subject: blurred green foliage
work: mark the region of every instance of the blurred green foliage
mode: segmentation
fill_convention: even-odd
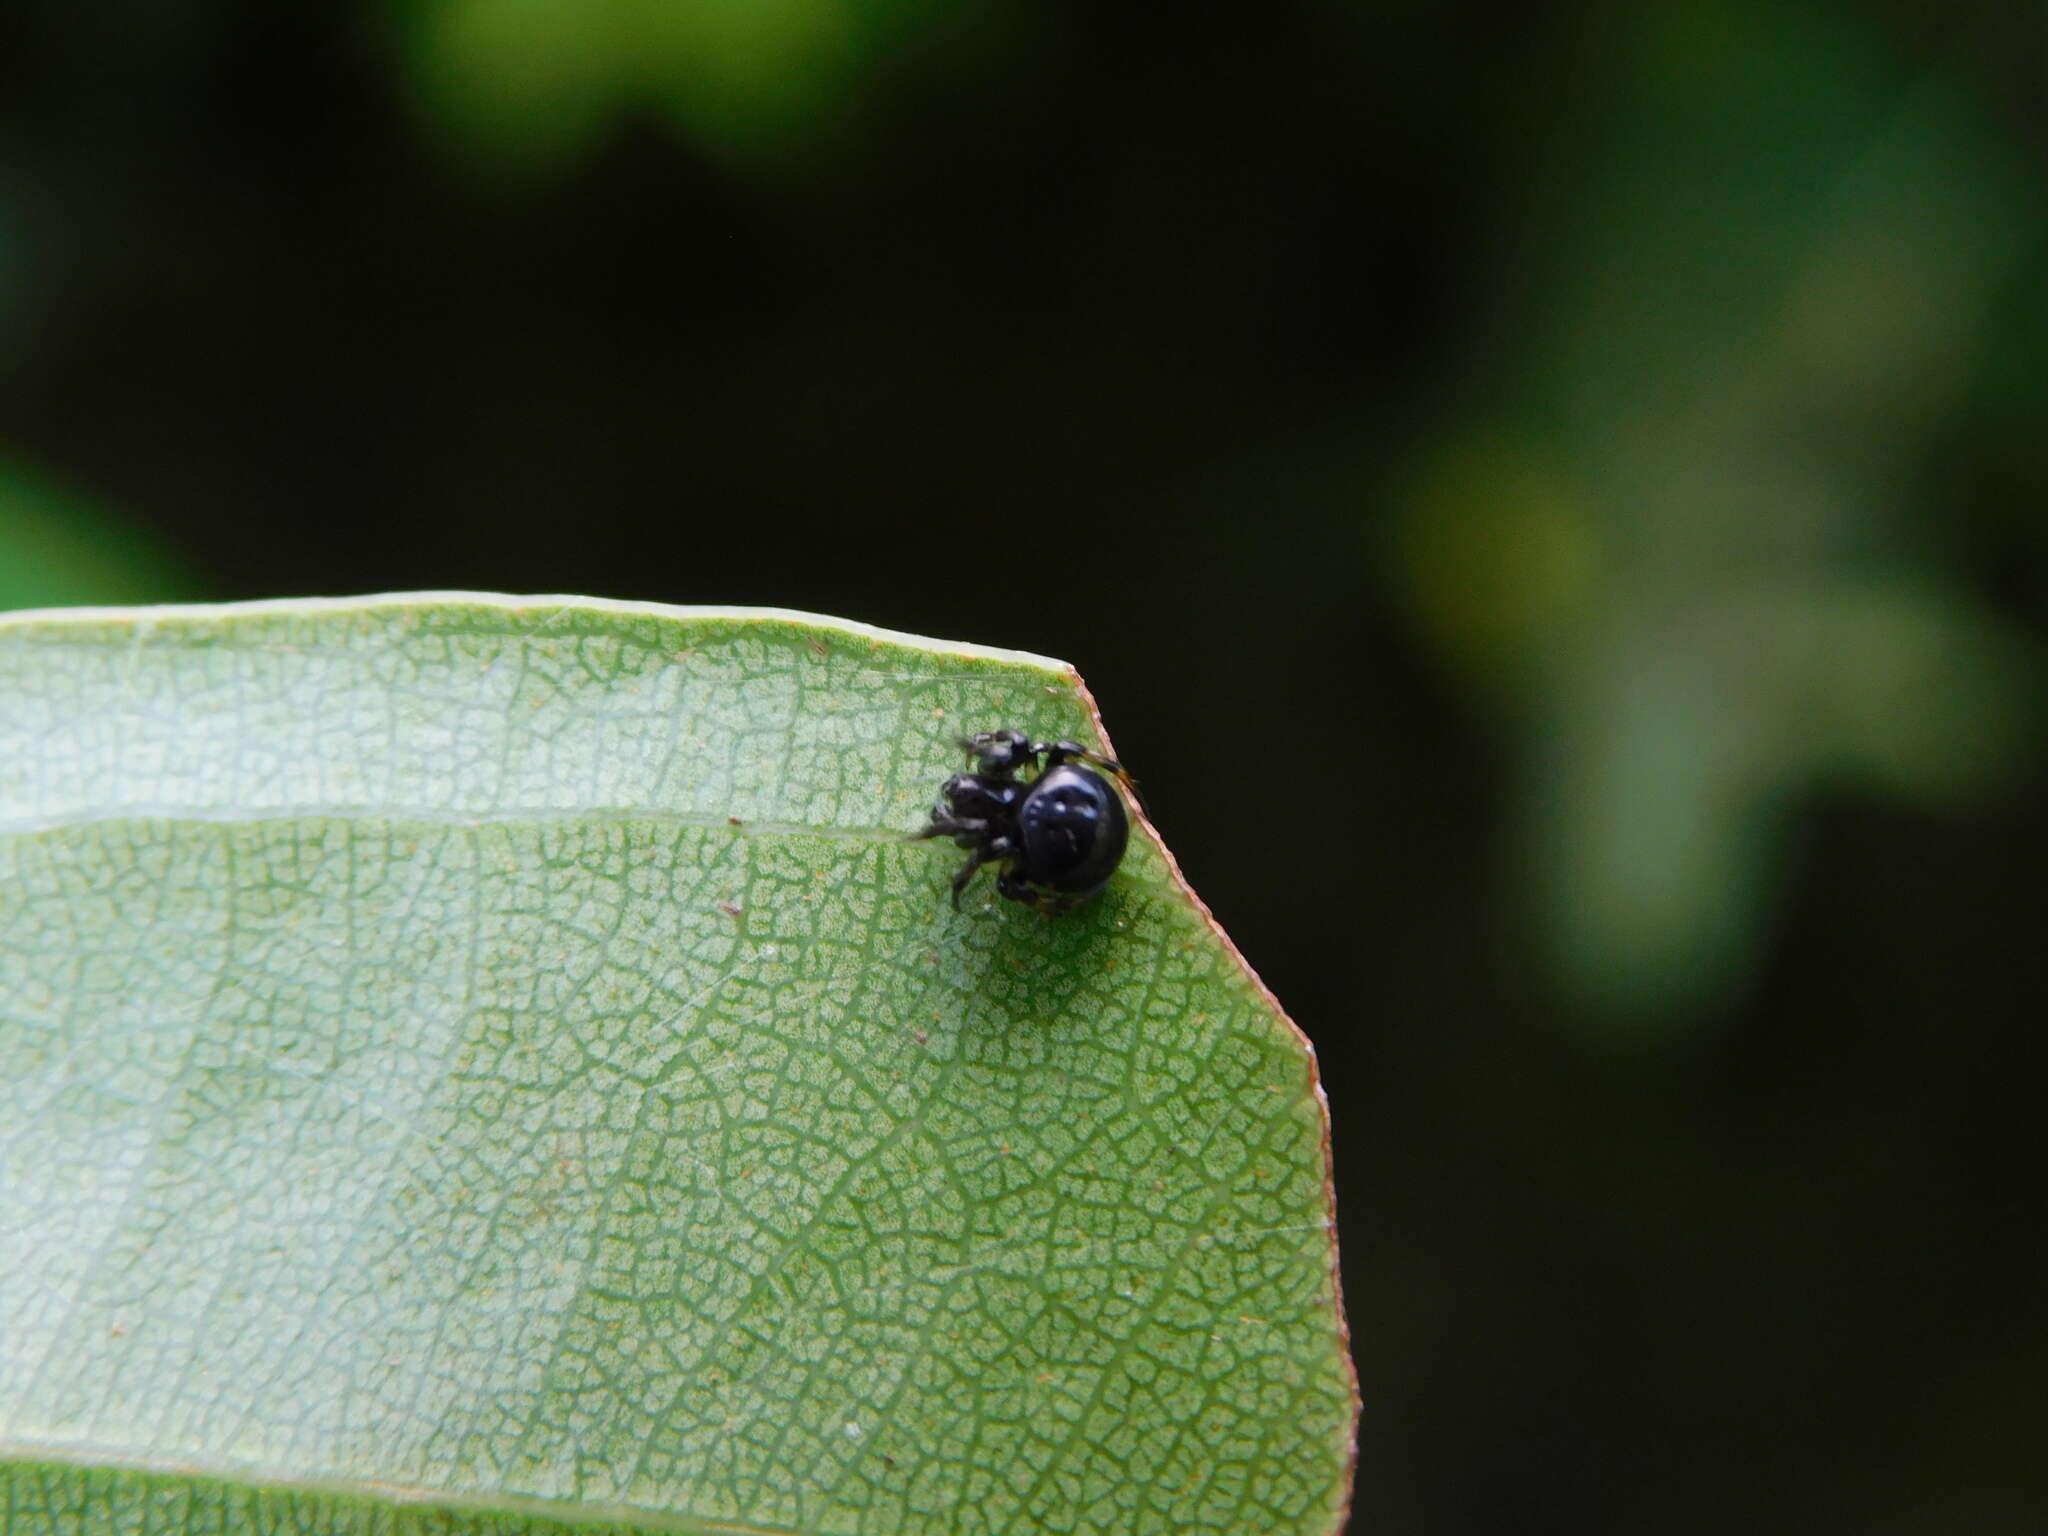
[[[457,149],[519,179],[557,175],[585,161],[624,120],[647,115],[670,124],[695,147],[718,160],[758,174],[803,159],[834,159],[862,130],[861,115],[877,81],[927,46],[945,52],[1005,26],[998,0],[457,0],[401,0],[395,15],[420,106]]]
[[[0,609],[177,601],[197,596],[195,581],[160,541],[78,495],[61,491],[44,479],[0,458]]]
[[[1615,60],[1566,174],[1534,184],[1499,332],[1468,418],[1426,444],[1399,501],[1391,556],[1409,613],[1444,662],[1522,738],[1529,907],[1588,1026],[1672,1025],[1707,1015],[1751,969],[1780,884],[1788,820],[1825,781],[1933,807],[1968,805],[2012,782],[2035,744],[2042,671],[2022,637],[1971,595],[1942,549],[1939,488],[1915,484],[1917,456],[1992,361],[2017,290],[2041,278],[2042,217],[2028,178],[1955,68],[1937,68],[1901,94],[1899,61],[1873,59],[1870,31],[1839,19],[1728,4],[1630,12],[1614,29]]]

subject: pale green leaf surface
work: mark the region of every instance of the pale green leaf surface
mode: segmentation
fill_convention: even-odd
[[[951,847],[902,841],[957,763],[953,735],[996,724],[1095,739],[1087,695],[1062,665],[785,614],[426,594],[392,599],[0,616],[0,1526],[11,1532],[477,1531],[1062,1532],[1330,1531],[1342,1520],[1354,1402],[1334,1284],[1324,1116],[1306,1049],[1144,834],[1101,900],[1054,922],[977,890],[958,915],[945,902]]]

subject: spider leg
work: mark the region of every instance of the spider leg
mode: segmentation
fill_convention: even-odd
[[[960,739],[959,745],[977,764],[980,775],[997,782],[1010,782],[1020,767],[1036,765],[1040,749],[1021,732],[1010,730],[998,730]]]
[[[1135,780],[1118,761],[1088,749],[1071,740],[1062,740],[1054,743],[1032,743],[1032,752],[1045,754],[1047,770],[1067,761],[1079,761],[1109,774],[1117,780],[1143,811],[1144,802]]]
[[[949,780],[947,796],[930,811],[928,823],[923,829],[906,835],[912,840],[947,835],[970,835],[976,837],[983,835],[991,823],[985,816],[963,815],[954,809],[952,797],[953,782]]]
[[[1033,755],[1044,755],[1048,769],[1067,761],[1079,761],[1109,773],[1121,780],[1129,781],[1129,773],[1115,760],[1086,748],[1071,740],[1062,740],[1052,743],[1033,743],[1031,749]]]
[[[1062,915],[1076,909],[1095,894],[1094,890],[1072,893],[1041,890],[1026,883],[1012,871],[1006,871],[998,878],[998,892],[1005,897],[1029,906],[1049,917]]]
[[[985,848],[976,848],[970,852],[968,859],[953,876],[951,882],[951,901],[955,911],[959,909],[961,894],[982,865],[989,860],[989,854]]]
[[[1016,842],[1008,835],[999,834],[987,837],[977,846],[972,847],[968,861],[955,876],[953,882],[953,903],[957,910],[961,892],[979,867],[985,864],[1002,862],[1016,857],[1019,851]],[[1006,869],[999,877],[998,889],[1008,896],[1014,879],[1012,872]],[[968,840],[962,838],[960,846],[969,846]]]
[[[1005,871],[997,878],[998,893],[1005,898],[1036,907],[1040,905],[1043,899],[1041,895],[1017,876],[1014,871]]]
[[[907,840],[920,840],[966,832],[979,833],[985,824],[977,820],[964,820],[955,816],[950,810],[940,805],[931,812],[929,822],[924,828],[906,835]]]

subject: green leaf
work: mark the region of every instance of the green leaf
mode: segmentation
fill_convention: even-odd
[[[1066,666],[792,614],[432,594],[424,597],[0,616],[0,1527],[41,1531],[1313,1532],[1341,1524],[1355,1404],[1336,1292],[1324,1112],[1306,1047],[1145,833],[1102,898],[1058,921],[994,899],[983,881],[956,915],[945,897],[955,849],[904,839],[958,760],[956,734],[997,724],[1097,740],[1090,699]]]

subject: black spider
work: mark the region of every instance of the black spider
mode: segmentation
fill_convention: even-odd
[[[928,826],[915,837],[951,836],[970,856],[950,882],[954,907],[977,869],[988,862],[1004,865],[996,886],[1001,895],[1054,915],[1072,910],[1100,891],[1120,862],[1128,842],[1128,820],[1120,792],[1094,768],[1100,768],[1128,786],[1129,778],[1120,765],[1071,741],[1038,744],[1021,731],[1001,730],[979,733],[962,744],[979,769],[947,778]],[[1028,781],[1015,777],[1021,768],[1037,769],[1042,758],[1045,767]]]

